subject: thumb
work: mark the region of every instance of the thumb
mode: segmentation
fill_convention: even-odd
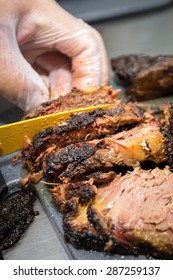
[[[2,27],[0,35],[0,91],[3,96],[25,111],[28,111],[34,107],[45,101],[49,100],[49,92],[47,87],[41,78],[38,74],[24,58],[18,46],[15,35],[14,31],[7,27]]]

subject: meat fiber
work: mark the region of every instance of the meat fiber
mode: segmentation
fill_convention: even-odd
[[[93,249],[93,242],[86,244],[85,240],[87,240],[93,232],[95,233],[94,246],[94,250],[102,250],[113,252],[121,251],[125,252],[156,252],[161,256],[167,256],[168,258],[173,256],[173,172],[172,174],[167,167],[162,170],[158,168],[148,171],[137,168],[123,176],[118,176],[111,182],[97,189],[97,194],[90,203],[80,203],[78,211],[75,215],[67,214],[64,217],[64,231],[66,240],[77,247],[89,249]],[[102,236],[102,246],[100,246],[100,236]]]
[[[100,140],[96,139],[91,141],[87,141],[69,145],[61,149],[54,150],[49,154],[45,156],[43,163],[43,168],[45,176],[52,182],[57,182],[70,177],[80,176],[83,174],[87,174],[99,170],[109,170],[113,168],[113,166],[127,166],[134,167],[147,160],[157,163],[165,162],[167,158],[165,146],[165,140],[163,134],[161,133],[159,125],[154,120],[149,123],[142,123],[129,130],[118,133],[110,137],[106,137]]]
[[[43,103],[39,106],[33,109],[32,111],[25,115],[23,119],[29,119],[54,113],[66,111],[73,109],[82,108],[96,105],[105,104],[112,104],[112,105],[117,102],[117,98],[116,97],[120,90],[115,90],[110,86],[102,86],[98,87],[91,87],[85,90],[78,90],[77,88],[73,88],[71,92],[64,96],[61,96],[55,100],[53,100]]]
[[[129,96],[131,100],[135,100],[139,101],[144,100],[155,98],[172,94],[173,90],[173,56],[152,56],[144,55],[138,54],[140,55],[123,55],[118,57],[112,58],[111,62],[113,71],[114,71],[115,75],[125,88],[125,91],[128,97]]]

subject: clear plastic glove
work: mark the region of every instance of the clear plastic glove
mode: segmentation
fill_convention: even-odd
[[[70,91],[73,86],[82,89],[88,86],[103,85],[107,83],[108,79],[108,71],[107,58],[103,41],[101,37],[97,31],[83,21],[72,16],[63,9],[53,0],[32,0],[28,1],[22,0],[0,0],[0,92],[5,97],[25,111],[29,110],[43,102],[65,94]]]

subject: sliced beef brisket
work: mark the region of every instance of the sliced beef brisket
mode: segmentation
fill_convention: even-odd
[[[134,103],[127,104],[117,101],[117,103],[105,110],[99,109],[91,112],[74,114],[67,120],[55,126],[42,131],[36,135],[32,141],[26,137],[23,152],[25,162],[31,172],[23,182],[27,184],[29,180],[36,182],[43,176],[52,184],[50,191],[63,215],[63,223],[65,239],[76,247],[101,251],[131,253],[143,251],[148,252],[153,251],[168,258],[173,256],[173,174],[170,170],[173,166],[173,102],[168,103],[159,109],[159,115],[156,119],[152,110]],[[142,164],[152,162],[156,165],[163,163],[162,169],[156,168],[152,170],[142,170]],[[45,114],[49,112],[46,108]]]
[[[49,154],[45,156],[43,163],[43,168],[45,176],[52,182],[57,182],[66,178],[87,174],[99,170],[110,170],[114,166],[118,165],[135,167],[141,162],[148,160],[152,161],[156,163],[165,162],[168,158],[166,154],[165,143],[164,145],[165,140],[163,135],[160,130],[159,125],[154,120],[149,123],[142,123],[129,130],[118,133],[110,137],[106,137],[100,140],[87,141],[69,145],[61,149],[54,150]]]
[[[85,140],[89,140],[102,137],[108,134],[112,134],[116,132],[122,126],[134,124],[140,122],[144,120],[144,110],[140,109],[137,105],[132,103],[124,104],[118,104],[107,109],[99,109],[89,112],[72,114],[70,118],[63,122],[53,127],[47,129],[40,132],[34,137],[33,142],[33,147],[37,150],[41,150],[46,148],[53,144],[54,144],[60,148],[69,144]]]
[[[89,233],[87,229],[92,225],[95,229],[103,237],[104,245],[104,250],[113,252],[117,252],[119,247],[128,248],[127,252],[131,251],[146,251],[150,252],[154,251],[161,255],[168,256],[173,256],[173,175],[167,167],[163,170],[156,168],[148,171],[137,168],[133,171],[121,177],[117,177],[111,182],[98,188],[96,197],[89,203],[84,205],[80,204],[79,211],[74,215],[66,214],[64,217],[64,229],[66,239],[74,245],[78,247],[79,241],[81,248],[92,249],[88,243],[87,248],[83,240],[83,235]],[[95,249],[97,249],[97,236],[95,242]],[[98,251],[100,240],[98,237]]]
[[[82,141],[89,140],[96,138],[101,138],[106,135],[113,134],[119,129],[123,127],[129,126],[144,121],[146,113],[135,104],[131,103],[127,104],[121,103],[120,102],[115,106],[111,107],[108,109],[100,109],[94,110],[90,112],[80,113],[73,114],[68,120],[54,126],[41,131],[35,135],[32,142],[31,142],[29,138],[25,137],[23,153],[27,165],[30,171],[39,171],[41,165],[41,161],[45,151],[50,147],[55,147],[60,148],[66,145]]]

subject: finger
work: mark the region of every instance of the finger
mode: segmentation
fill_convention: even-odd
[[[88,46],[87,46],[73,58],[73,62],[74,75],[73,86],[79,87],[80,88],[84,88],[87,86],[98,86],[107,84],[108,80],[108,66],[106,52],[101,38],[99,34],[96,30],[89,28],[90,29],[88,35]]]
[[[99,43],[99,46],[101,54],[101,62],[102,68],[100,72],[101,76],[101,85],[106,85],[108,83],[109,75],[109,66],[108,59],[104,43],[102,38],[98,32],[96,32],[98,31],[94,29],[90,30],[94,33],[94,36],[96,36]]]
[[[61,34],[61,38],[56,38],[56,48],[71,58],[72,62],[72,69],[73,81],[72,86],[80,88],[85,88],[88,86],[94,86],[103,85],[108,82],[108,65],[106,52],[103,41],[100,35],[97,31],[93,29],[85,23],[80,20],[76,19],[75,26],[71,27],[67,26],[64,28],[70,28],[69,32],[68,29],[64,29],[63,32],[65,34]],[[71,29],[74,28],[74,30]]]
[[[72,85],[72,75],[69,68],[65,67],[60,67],[62,68],[56,68],[51,71],[49,75],[49,77],[51,88],[51,92],[53,92],[55,97],[57,98],[60,96],[61,96],[65,95],[71,91]]]
[[[15,36],[15,32],[11,29],[4,27],[1,28],[0,43],[0,91],[4,97],[5,97],[22,109],[22,110],[27,111],[45,101],[49,100],[49,93],[48,89],[41,78],[31,66],[24,58],[21,53],[18,47]]]
[[[58,98],[60,96],[64,95],[69,92],[71,91],[72,83],[71,63],[69,58],[65,56],[58,52],[53,52],[55,53],[48,53],[41,56],[36,60],[38,65],[43,68],[48,72],[51,92],[52,93],[54,98]]]

